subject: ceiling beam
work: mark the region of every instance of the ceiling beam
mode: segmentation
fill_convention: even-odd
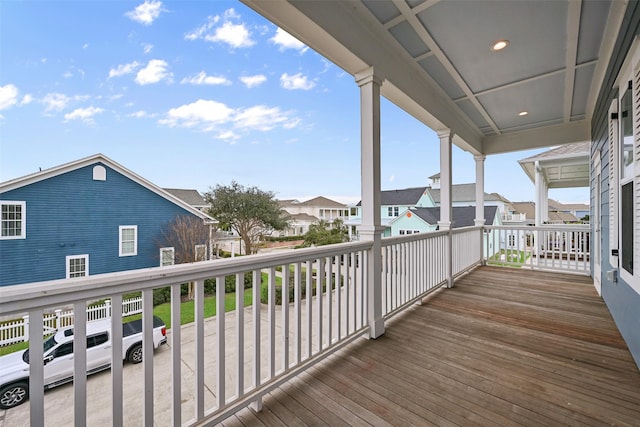
[[[590,120],[579,121],[547,126],[545,127],[493,136],[485,137],[483,143],[484,155],[497,154],[530,149],[534,149],[585,141],[591,140],[590,129]]]
[[[568,3],[567,24],[566,57],[565,70],[566,68],[565,79],[564,106],[563,111],[564,123],[569,123],[573,104],[573,96],[575,80],[575,74],[579,35],[580,31],[580,25],[581,1],[572,1]]]

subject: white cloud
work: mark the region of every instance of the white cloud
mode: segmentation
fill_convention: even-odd
[[[67,96],[60,93],[48,93],[41,101],[45,106],[45,112],[56,111],[60,111],[64,109],[72,99]]]
[[[272,107],[270,108],[263,105],[258,105],[238,112],[234,117],[234,121],[239,128],[250,129],[265,131],[271,130],[279,125],[282,126],[287,126],[298,119],[291,119],[287,114],[283,112],[277,107]]]
[[[151,52],[154,46],[154,45],[147,43],[143,43],[142,45],[144,53],[147,54]]]
[[[20,103],[20,105],[25,105],[30,104],[33,100],[33,96],[29,94],[25,94]]]
[[[165,118],[161,119],[159,123],[173,127],[178,126],[190,128],[199,128],[203,131],[208,132],[217,131],[219,139],[235,139],[240,138],[231,128],[241,131],[249,131],[253,130],[268,131],[278,127],[289,129],[297,126],[300,122],[299,118],[292,116],[291,112],[282,111],[279,107],[269,107],[262,105],[241,109],[234,109],[217,101],[201,99],[193,103],[170,109]]]
[[[286,73],[282,74],[280,79],[282,87],[289,90],[294,90],[298,89],[303,90],[310,90],[317,84],[313,81],[308,79],[308,77],[298,73],[294,75],[290,75]]]
[[[395,175],[391,175],[389,178],[389,182],[391,183],[395,181]]]
[[[230,130],[220,133],[217,137],[217,139],[220,139],[230,141],[235,141],[237,140],[241,137],[234,132]]]
[[[137,22],[147,26],[152,24],[154,20],[160,16],[160,13],[164,11],[163,6],[161,1],[150,0],[145,0],[145,2],[137,6],[134,10],[126,12],[125,16]]]
[[[260,75],[248,76],[244,76],[240,77],[241,82],[248,88],[252,88],[260,85],[263,83],[267,80],[266,76],[259,74]]]
[[[118,65],[116,68],[112,68],[109,72],[109,78],[118,77],[129,74],[135,71],[140,65],[137,61],[135,61],[130,63]]]
[[[86,49],[90,46],[88,45],[90,44],[87,43],[83,44],[82,48],[85,49]]]
[[[206,23],[185,35],[185,39],[190,40],[194,40],[201,39],[205,41],[226,43],[233,48],[240,48],[253,46],[256,42],[251,38],[251,34],[245,23],[235,23],[231,20],[237,20],[241,17],[236,13],[234,9],[229,9],[224,12],[222,19],[220,16],[210,16]],[[222,21],[222,25],[217,25]]]
[[[167,70],[168,65],[166,61],[157,59],[154,59],[149,61],[146,67],[138,71],[138,72],[134,81],[140,85],[153,84],[165,80],[172,81],[173,74]]]
[[[18,88],[12,84],[8,84],[4,86],[0,86],[0,110],[8,109],[10,107],[14,105],[18,102],[18,92],[19,94]]]
[[[79,108],[71,112],[64,115],[65,121],[76,120],[81,120],[87,123],[94,123],[93,116],[100,113],[104,111],[102,108],[96,107],[91,106],[86,108]]]
[[[191,77],[185,78],[181,82],[181,84],[208,85],[231,85],[231,81],[226,78],[222,76],[207,76],[205,72],[201,70],[201,72]]]
[[[270,40],[273,43],[278,46],[281,51],[288,49],[294,49],[300,51],[300,53],[305,53],[309,48],[303,43],[285,31],[280,28],[277,28],[276,33]]]
[[[147,112],[143,110],[140,110],[133,113],[129,114],[128,113],[128,117],[142,118],[146,117],[150,117],[150,116]]]
[[[166,118],[161,120],[160,123],[168,125],[172,127],[174,126],[193,127],[199,125],[208,125],[228,122],[233,114],[233,110],[224,104],[211,100],[206,100],[200,99],[192,104],[186,104],[176,108],[170,109]]]

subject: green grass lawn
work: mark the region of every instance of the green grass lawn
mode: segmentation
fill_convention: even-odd
[[[530,253],[528,252],[517,250],[505,250],[503,249],[494,255],[489,259],[489,264],[498,265],[506,265],[504,264],[515,265],[513,264],[521,265],[525,264],[530,256]],[[502,255],[505,255],[505,261],[500,260]]]

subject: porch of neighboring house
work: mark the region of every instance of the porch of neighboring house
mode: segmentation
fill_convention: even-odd
[[[222,423],[226,426],[337,425],[536,425],[636,425],[640,419],[640,374],[604,303],[597,294],[589,277],[577,275],[495,267],[480,267],[457,280],[453,288],[439,291],[389,321],[385,335],[375,340],[359,340],[265,396],[261,413],[247,407]]]

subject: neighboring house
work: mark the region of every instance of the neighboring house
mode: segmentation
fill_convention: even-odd
[[[411,208],[422,207],[434,207],[435,205],[428,191],[428,187],[425,186],[421,187],[415,187],[403,189],[381,191],[381,219],[382,225],[387,226],[402,213]],[[345,222],[349,229],[350,238],[354,239],[357,235],[357,226],[361,224],[362,220],[361,215],[361,201],[358,204],[350,209],[350,215],[349,220]]]
[[[535,206],[535,202],[530,201],[528,202],[512,202],[511,205],[514,212],[513,217],[517,217],[519,220],[513,220],[503,221],[511,225],[535,225],[536,216],[535,215],[536,210]],[[549,199],[548,205],[549,209],[546,223],[547,222],[551,224],[562,224],[579,222],[579,218],[578,218],[570,212],[562,210],[557,210],[560,205],[559,203]]]
[[[384,232],[384,236],[394,236],[436,231],[439,229],[438,224],[440,220],[440,207],[432,207],[424,208],[420,207],[418,208],[412,208],[403,212],[400,216],[391,221]],[[460,206],[452,208],[452,228],[470,227],[475,225],[475,207],[471,206]],[[488,238],[484,239],[484,249],[486,256],[492,256],[504,244],[498,241],[500,235],[494,231],[488,231]],[[484,206],[484,217],[486,221],[486,225],[492,225],[497,226],[502,225],[500,212],[497,206]]]
[[[452,206],[476,206],[476,183],[466,183],[464,184],[452,184]],[[498,206],[500,213],[508,211],[509,200],[497,193],[488,193],[484,192],[484,205],[489,206]],[[440,173],[430,176],[432,182],[428,190],[436,206],[440,206],[440,197],[441,193],[440,186]]]
[[[198,210],[203,212],[210,207],[206,202],[204,198],[197,190],[193,189],[176,189],[164,188],[163,190],[171,194],[186,203]]]
[[[173,263],[173,248],[159,248],[161,229],[178,215],[193,215],[207,223],[214,223],[213,219],[183,201],[101,154],[92,156],[12,180],[0,183],[0,195],[2,214],[0,245],[0,286],[76,277],[159,266]]]
[[[286,211],[290,216],[289,218],[291,222],[290,226],[283,234],[289,236],[298,235],[296,236],[304,235],[308,230],[310,225],[318,222],[321,220],[332,222],[336,219],[347,220],[349,215],[349,209],[347,205],[338,202],[322,196],[319,196],[302,202],[292,199],[279,201],[280,207]]]

